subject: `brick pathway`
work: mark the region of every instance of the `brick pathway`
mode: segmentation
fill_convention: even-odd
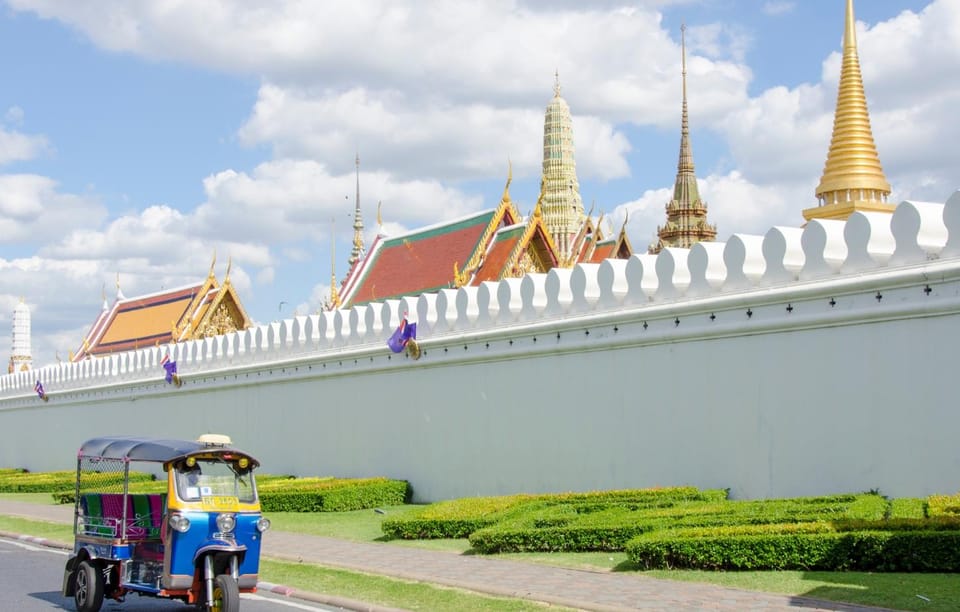
[[[274,558],[299,561],[461,588],[494,595],[529,599],[586,610],[607,611],[642,610],[677,610],[756,611],[809,610],[863,611],[880,609],[834,603],[806,598],[767,594],[702,584],[654,579],[641,574],[569,569],[497,558],[425,550],[411,547],[348,541],[272,530],[265,537],[264,554]],[[0,499],[0,513],[59,522],[72,522],[72,507],[39,505]]]

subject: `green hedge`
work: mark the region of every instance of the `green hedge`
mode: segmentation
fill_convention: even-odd
[[[300,486],[299,479],[290,482],[283,488],[260,490],[261,509],[265,512],[337,512],[372,508],[380,506],[401,505],[409,500],[411,490],[408,481],[377,478],[367,479],[328,479],[323,484],[311,483],[306,486]]]
[[[641,536],[630,541],[626,547],[628,558],[641,569],[685,568],[715,570],[780,570],[950,572],[960,571],[960,531],[929,532],[921,531],[894,532],[890,531],[864,531],[866,532],[745,535],[734,535],[692,538],[675,538],[667,534],[653,534]]]
[[[407,516],[383,521],[382,530],[389,537],[407,539],[464,538],[479,530],[499,524],[512,523],[534,513],[538,528],[547,527],[547,520],[553,526],[565,525],[566,519],[553,517],[557,512],[578,515],[585,515],[617,508],[632,510],[671,507],[680,503],[696,501],[702,503],[723,501],[727,495],[727,490],[700,490],[694,487],[674,487],[650,489],[602,491],[534,495],[524,494],[510,496],[466,498],[435,503]],[[543,516],[545,511],[551,513],[550,517]],[[529,548],[536,551],[544,548]]]
[[[706,535],[730,528],[749,533],[758,527],[771,526],[766,531],[777,531],[781,526],[839,520],[856,520],[858,524],[883,518],[888,502],[878,495],[843,495],[779,500],[707,502],[665,500],[661,505],[609,504],[602,509],[595,504],[558,504],[542,500],[521,505],[513,511],[496,516],[497,522],[474,531],[469,537],[472,548],[481,553],[580,551],[621,551],[631,538],[641,534],[671,530],[695,529]]]

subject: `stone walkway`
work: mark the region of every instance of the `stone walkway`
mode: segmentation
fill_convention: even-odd
[[[767,594],[702,584],[655,579],[641,574],[569,569],[489,557],[426,550],[412,547],[350,541],[271,530],[265,537],[263,554],[273,558],[311,563],[466,589],[487,594],[528,599],[584,610],[607,611],[642,610],[677,610],[756,611],[809,610],[863,611],[881,609],[840,604],[807,598]],[[0,500],[0,513],[56,522],[72,522],[72,507],[46,505]],[[282,586],[263,584],[263,588],[276,592],[354,609],[375,610],[377,606],[297,592]]]

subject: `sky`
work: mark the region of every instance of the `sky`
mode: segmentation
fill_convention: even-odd
[[[544,111],[553,94],[555,74],[571,110],[581,199],[616,230],[625,221],[635,251],[646,250],[664,216],[677,171],[681,104],[681,24],[686,24],[687,78],[691,141],[701,192],[721,241],[734,233],[763,234],[773,225],[801,226],[801,210],[816,205],[815,193],[829,146],[839,74],[845,0],[483,0],[356,0],[348,3],[305,0],[0,0],[0,355],[11,347],[12,309],[23,299],[31,309],[34,366],[49,364],[77,349],[107,299],[145,294],[202,281],[212,262],[221,281],[227,269],[247,311],[257,324],[316,312],[329,293],[332,264],[342,280],[350,251],[359,155],[359,198],[368,246],[378,231],[394,234],[497,206],[512,164],[511,196],[523,214],[531,212],[540,185]],[[960,185],[960,0],[856,0],[859,54],[876,145],[895,201],[945,201]]]

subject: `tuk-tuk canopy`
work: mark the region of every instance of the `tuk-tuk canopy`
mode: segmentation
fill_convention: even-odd
[[[215,454],[229,456],[243,456],[249,459],[251,468],[257,467],[260,463],[249,454],[228,444],[219,444],[201,441],[166,439],[143,437],[105,436],[88,440],[83,443],[77,457],[86,458],[119,459],[131,461],[159,462],[164,463],[194,455]]]

